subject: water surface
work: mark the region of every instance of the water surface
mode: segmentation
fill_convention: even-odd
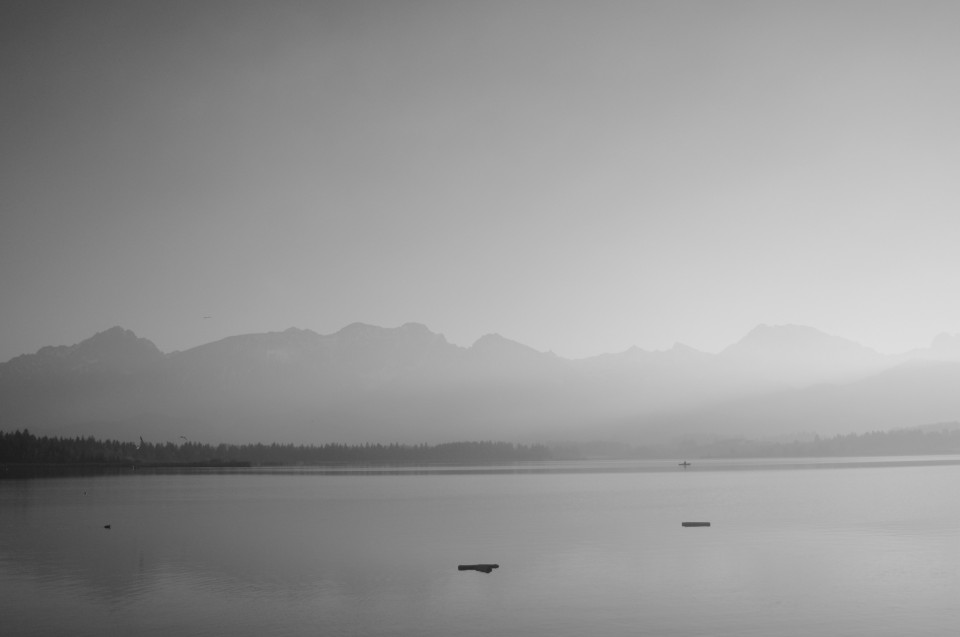
[[[4,635],[587,635],[947,635],[960,623],[960,458],[949,458],[698,462],[686,471],[666,462],[542,464],[489,468],[239,470],[0,480],[0,587]],[[499,562],[495,573],[459,572],[458,563]],[[711,521],[710,528],[681,528],[681,521]]]

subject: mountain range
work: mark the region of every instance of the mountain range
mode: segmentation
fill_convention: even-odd
[[[605,440],[650,444],[686,439],[742,437],[783,439],[806,434],[828,435],[879,430],[960,419],[960,336],[942,334],[927,347],[895,356],[884,355],[849,340],[800,325],[758,326],[737,342],[715,355],[678,344],[666,351],[631,350],[574,360],[539,351],[492,333],[464,349],[416,322],[392,329],[355,323],[329,335],[293,328],[280,332],[234,336],[183,351],[163,353],[149,340],[116,326],[74,345],[50,347],[0,363],[0,430],[30,429],[34,434],[160,441],[343,443],[374,442],[435,442],[488,439],[516,441]]]

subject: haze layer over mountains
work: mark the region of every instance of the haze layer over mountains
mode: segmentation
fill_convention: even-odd
[[[788,439],[800,435],[860,432],[958,420],[960,409],[960,337],[942,334],[929,347],[895,356],[885,356],[849,340],[801,326],[759,326],[717,355],[678,345],[663,351],[631,350],[571,361],[492,334],[485,336],[468,348],[458,347],[419,323],[387,328],[355,323],[327,336],[301,329],[230,337],[184,351],[163,353],[150,341],[116,326],[75,345],[44,348],[0,364],[0,430],[30,429],[34,434],[163,441],[319,443],[403,442],[408,443],[490,439],[514,441],[609,440],[642,444],[735,437]]]

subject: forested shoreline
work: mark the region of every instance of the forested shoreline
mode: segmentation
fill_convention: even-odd
[[[815,435],[808,439],[784,442],[744,439],[728,439],[707,443],[689,442],[671,446],[671,457],[727,458],[804,457],[886,456],[960,454],[960,428],[954,423],[946,423],[942,429],[921,427],[847,434],[830,437]],[[660,456],[667,448],[636,449],[642,455],[646,454],[650,457]]]
[[[411,464],[509,462],[544,460],[553,459],[545,445],[527,445],[488,441],[474,442],[457,442],[432,445],[373,444],[349,445],[335,443],[320,445],[267,444],[215,445],[186,441],[181,444],[144,442],[136,443],[78,437],[74,438],[36,436],[26,430],[9,433],[0,432],[0,463],[87,464],[129,464],[151,466],[284,466],[338,464]]]
[[[877,456],[946,454],[960,454],[960,427],[950,426],[941,429],[917,428],[843,435],[786,442],[728,439],[705,443],[692,441],[656,446],[634,446],[612,443],[520,444],[490,441],[454,442],[438,444],[366,444],[350,445],[335,443],[320,445],[268,444],[209,444],[186,441],[179,443],[125,442],[84,437],[58,437],[36,436],[26,429],[0,433],[0,464],[187,466],[300,466],[336,464],[368,465],[480,464],[556,460],[615,459],[808,457]]]

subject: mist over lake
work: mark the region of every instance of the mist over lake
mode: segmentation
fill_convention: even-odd
[[[631,350],[571,361],[491,333],[464,349],[423,325],[411,323],[392,328],[355,323],[329,335],[293,328],[278,332],[232,336],[183,351],[164,353],[150,340],[117,326],[72,345],[49,346],[0,364],[0,432],[28,429],[36,435],[109,438],[123,442],[236,444],[423,443],[486,440],[532,443],[573,440],[649,444],[736,439],[789,441],[802,438],[944,424],[956,429],[960,410],[960,336],[935,339],[933,346],[893,356],[883,355],[847,339],[799,325],[758,326],[716,355],[679,345],[664,351]],[[941,454],[958,451],[954,445],[940,449]]]
[[[141,635],[607,635],[945,635],[958,621],[960,505],[954,491],[960,477],[960,456],[907,459],[698,461],[685,470],[668,461],[617,463],[533,463],[493,467],[340,470],[236,469],[0,481],[0,596],[4,601],[4,635]],[[457,571],[458,563],[499,563],[491,574]],[[681,528],[689,520],[712,522],[708,528]]]
[[[960,249],[960,2],[697,0],[310,0],[8,0],[0,3],[0,637],[279,636],[422,637],[943,637],[960,627]]]

